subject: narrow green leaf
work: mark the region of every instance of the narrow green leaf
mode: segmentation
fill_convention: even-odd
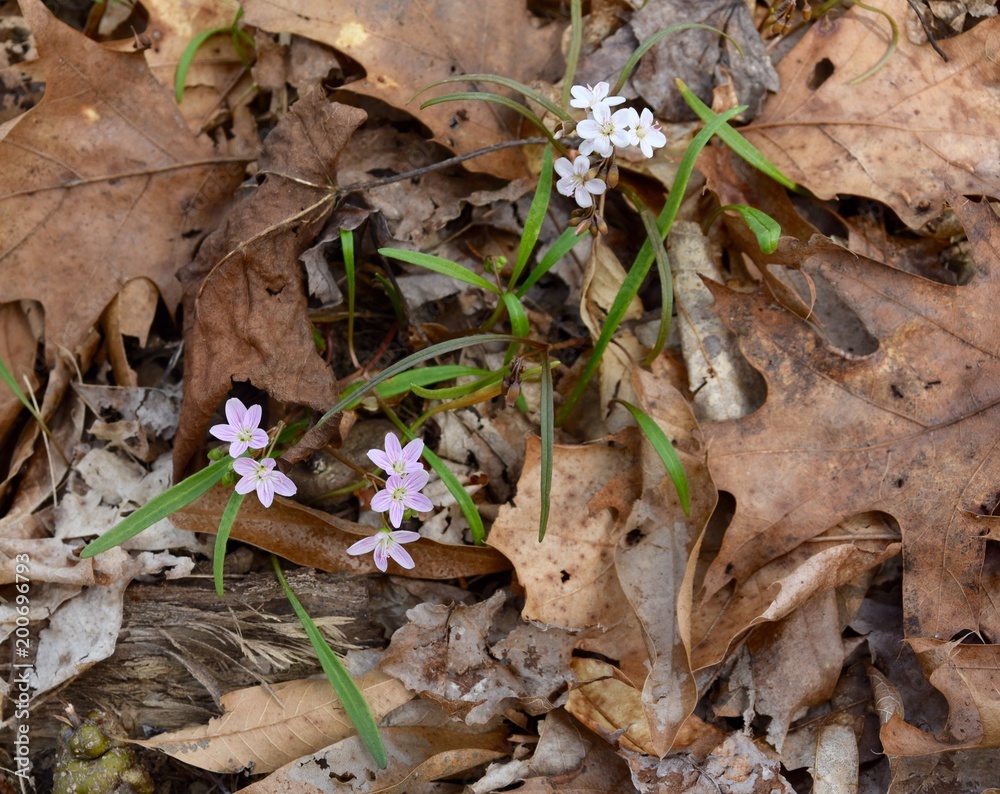
[[[423,386],[460,377],[489,374],[489,370],[461,365],[435,365],[430,367],[415,368],[392,378],[376,387],[376,393],[383,399],[392,398],[413,391],[423,397],[427,390]],[[356,392],[363,387],[364,383],[354,383],[345,388],[343,396],[347,396]],[[361,403],[361,397],[346,407],[347,411]]]
[[[666,344],[672,319],[673,301],[672,273],[663,239],[660,235],[655,218],[638,196],[634,195],[629,197],[635,203],[652,249],[657,266],[661,288],[661,313],[658,334],[653,346],[643,363],[648,365],[659,356]]]
[[[388,767],[387,753],[374,718],[364,696],[314,622],[303,607],[284,576],[277,558],[272,555],[272,561],[278,579],[286,596],[303,626],[324,671],[354,727],[381,770]]]
[[[448,276],[457,280],[499,295],[501,291],[498,287],[472,271],[450,260],[428,254],[400,249],[382,248],[378,251],[382,256],[406,262]]]
[[[571,100],[571,90],[582,47],[583,28],[582,13],[582,0],[570,0],[570,32],[570,45],[567,53],[561,97],[563,106],[569,108]]]
[[[474,74],[470,75],[460,75],[438,80],[428,85],[415,94],[410,101],[431,88],[448,83],[463,82],[467,83],[482,82],[497,84],[515,91],[538,104],[557,117],[568,122],[574,121],[569,113],[538,92],[526,85],[515,80],[495,74]]]
[[[681,23],[662,29],[645,40],[633,53],[623,68],[614,86],[610,91],[610,95],[615,95],[620,91],[644,54],[663,38],[675,32],[687,29],[704,29],[714,32],[727,39],[734,45],[742,57],[743,53],[737,41],[723,31],[708,25],[697,23]]]
[[[640,429],[651,444],[664,464],[678,494],[682,509],[686,515],[690,516],[690,500],[689,489],[682,463],[670,440],[656,422],[641,409],[625,401],[613,400],[624,406],[632,415]]]
[[[368,393],[384,382],[412,368],[419,363],[466,347],[493,342],[523,341],[511,335],[505,334],[478,334],[435,344],[408,356],[385,369],[351,394],[343,398],[321,417],[317,424],[321,425],[352,404],[360,397]]]
[[[392,307],[398,323],[400,327],[404,327],[406,322],[406,313],[402,298],[391,281],[380,273],[376,273],[375,278],[381,284]]]
[[[12,372],[1,357],[0,360],[0,378],[7,386],[35,419],[41,424],[43,419],[27,396],[21,388]]]
[[[884,10],[856,0],[854,0],[854,5],[873,13],[884,16],[888,20],[891,30],[891,40],[886,50],[876,63],[862,74],[850,80],[849,85],[857,85],[872,76],[880,70],[894,53],[898,45],[899,37],[899,30],[896,21],[889,13]]]
[[[155,497],[120,522],[112,529],[86,546],[80,553],[80,558],[89,558],[115,547],[203,495],[220,480],[231,468],[232,458],[228,456],[215,462]]]
[[[529,322],[527,316],[523,307],[515,295],[508,293],[503,293],[501,297],[504,303],[510,318],[512,334],[517,337],[522,338],[527,338],[530,330]]]
[[[529,275],[525,282],[515,292],[518,298],[523,298],[529,289],[543,276],[571,249],[582,239],[584,235],[576,234],[577,230],[571,227],[566,229],[547,251],[543,258]]]
[[[588,386],[599,365],[604,352],[625,315],[629,305],[641,287],[654,260],[652,245],[648,239],[643,244],[609,311],[591,356],[573,390],[556,417],[556,422],[562,424]],[[660,239],[664,239],[669,233],[680,207],[689,180],[700,152],[716,132],[732,117],[745,110],[745,106],[740,106],[714,118],[695,136],[683,155],[666,203],[657,221]]]
[[[552,376],[547,349],[542,355],[540,407],[540,472],[540,498],[539,543],[543,540],[547,527],[549,517],[551,489],[553,469],[554,441],[554,392]]]
[[[743,218],[747,225],[756,237],[761,251],[765,254],[771,254],[777,249],[780,239],[781,229],[778,222],[762,211],[745,205],[728,205],[720,208],[719,212],[730,210],[738,212]]]
[[[489,372],[482,377],[468,383],[451,387],[435,389],[429,389],[415,384],[412,389],[413,393],[427,400],[443,400],[461,397],[474,392],[493,382],[497,382],[502,379],[503,372]]]
[[[502,105],[520,114],[540,130],[555,148],[562,152],[566,151],[565,147],[557,140],[543,123],[529,108],[505,96],[483,92],[461,92],[434,98],[423,103],[420,107],[423,109],[438,104],[454,101],[482,101],[491,102]]]
[[[551,145],[545,147],[538,184],[528,213],[520,243],[516,263],[508,283],[508,290],[513,289],[517,282],[539,237],[551,195],[553,167],[553,157]]]
[[[187,74],[197,52],[209,38],[218,34],[231,32],[229,27],[221,27],[202,32],[193,38],[187,46],[179,59],[175,74],[175,94],[177,103],[180,104],[182,100]]]
[[[718,131],[719,138],[739,156],[749,164],[785,187],[802,194],[811,195],[809,192],[787,177],[775,166],[764,155],[736,130],[725,123]],[[707,124],[718,116],[687,87],[682,80],[677,79],[676,83],[683,98],[690,108]]]
[[[215,586],[218,597],[222,597],[224,593],[223,576],[227,542],[230,535],[234,522],[245,496],[238,493],[234,490],[224,510],[216,536],[213,559],[213,571]]]
[[[354,350],[355,291],[355,268],[353,231],[344,229],[340,229],[339,233],[341,242],[346,276],[348,308],[348,348],[350,352]]]

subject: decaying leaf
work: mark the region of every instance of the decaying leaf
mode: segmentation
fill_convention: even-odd
[[[361,4],[315,0],[298,4],[294,15],[274,0],[249,0],[244,5],[248,22],[265,30],[291,32],[322,42],[357,60],[367,71],[366,79],[345,86],[351,92],[371,96],[411,113],[434,132],[434,139],[460,155],[517,137],[522,117],[494,103],[480,102],[446,103],[419,110],[419,104],[433,95],[463,91],[494,91],[498,86],[452,83],[411,101],[416,93],[434,81],[462,74],[494,73],[523,82],[557,78],[561,71],[557,47],[562,26],[537,24],[522,2],[482,3],[385,0]],[[485,171],[510,179],[528,175],[526,161],[516,148],[469,161],[467,169]]]
[[[356,733],[329,681],[323,677],[237,690],[221,697],[224,714],[205,725],[164,734],[137,743],[182,759],[187,763],[215,772],[238,772],[247,768],[259,774],[270,772],[291,761]],[[413,695],[395,679],[373,670],[358,678],[356,682],[377,721],[394,708],[411,699]]]
[[[55,19],[38,0],[23,0],[22,9],[38,43],[47,82],[43,101],[0,131],[0,170],[4,175],[4,188],[0,196],[0,304],[24,298],[38,299],[45,307],[46,358],[53,365],[57,349],[75,350],[116,293],[133,278],[146,277],[155,284],[172,312],[182,296],[175,272],[188,261],[205,234],[215,226],[227,200],[243,173],[245,158],[233,157],[188,130],[169,94],[150,73],[141,53],[114,53]]]
[[[204,242],[195,261],[181,274],[185,287],[185,395],[174,447],[175,475],[179,478],[201,441],[214,412],[235,381],[250,381],[281,402],[306,404],[323,413],[336,402],[336,382],[329,367],[316,351],[308,315],[303,270],[298,259],[321,229],[333,205],[330,192],[335,187],[335,160],[366,115],[359,109],[328,102],[320,89],[299,101],[268,137],[258,166],[265,179],[250,196],[234,207],[222,226]]]
[[[743,132],[780,170],[824,199],[844,194],[867,196],[886,203],[912,228],[938,217],[947,201],[960,195],[1000,195],[1000,143],[994,133],[998,119],[994,86],[1000,78],[1000,63],[993,54],[1000,19],[987,19],[967,33],[940,43],[949,60],[945,62],[929,45],[916,46],[902,36],[896,51],[874,75],[859,83],[851,83],[874,65],[890,43],[890,27],[885,17],[856,6],[834,23],[819,22],[811,27],[796,48],[778,64],[782,90],[765,105],[764,112]],[[887,0],[879,8],[901,23],[908,11],[907,0]]]
[[[996,267],[1000,222],[989,204],[965,203],[954,208],[969,234],[976,275],[965,287],[950,287],[927,282],[845,252],[812,257],[805,265],[823,274],[847,298],[880,342],[876,353],[851,359],[823,346],[805,324],[764,301],[713,289],[726,326],[741,333],[742,351],[769,382],[766,405],[745,419],[706,427],[710,467],[720,487],[735,494],[738,506],[722,547],[704,581],[709,597],[730,580],[741,584],[766,563],[794,549],[843,517],[866,511],[882,511],[896,518],[902,530],[904,572],[903,595],[905,629],[911,641],[939,642],[978,632],[985,595],[981,579],[987,541],[997,533],[991,512],[996,503],[1000,464],[993,452],[1000,364],[995,354]],[[982,720],[961,690],[981,684],[934,671],[948,657],[930,655],[924,668],[950,701],[952,724],[979,726]],[[984,741],[995,742],[988,725],[966,731],[983,730]]]

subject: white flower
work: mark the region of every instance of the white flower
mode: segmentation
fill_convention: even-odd
[[[231,398],[226,402],[225,411],[229,423],[214,425],[209,430],[210,434],[219,439],[230,442],[229,454],[236,459],[249,449],[260,449],[266,447],[268,443],[268,436],[266,432],[258,427],[262,417],[262,410],[260,405],[253,405],[248,409],[238,398]]]
[[[571,87],[571,93],[574,98],[570,103],[573,107],[585,109],[592,114],[599,105],[609,110],[611,106],[615,106],[625,102],[625,98],[620,96],[608,96],[610,89],[608,82],[597,82],[595,87],[575,85]]]
[[[348,554],[356,556],[374,551],[374,562],[381,572],[387,571],[388,561],[390,557],[405,569],[414,569],[414,561],[401,544],[415,541],[420,538],[419,533],[404,530],[390,531],[383,528],[378,532],[355,543],[346,550]]]
[[[372,461],[389,475],[393,474],[400,475],[421,470],[423,468],[419,461],[423,448],[423,440],[415,439],[409,442],[405,448],[401,447],[399,440],[392,432],[386,434],[384,451],[376,449],[369,450],[367,454]]]
[[[660,126],[656,121],[651,111],[647,108],[643,109],[641,116],[634,108],[628,108],[627,112],[629,116],[630,136],[630,145],[639,146],[644,156],[650,159],[653,155],[653,149],[663,147],[666,143],[666,137],[660,130]]]
[[[588,179],[587,175],[590,168],[590,162],[588,157],[581,155],[572,163],[566,158],[559,158],[554,164],[554,168],[561,178],[557,183],[557,191],[566,196],[574,196],[578,205],[583,208],[592,207],[593,201],[590,194],[601,195],[606,191],[606,185],[602,179]]]
[[[265,458],[259,461],[248,458],[240,458],[233,462],[233,469],[243,477],[235,485],[236,492],[245,495],[256,489],[259,498],[264,507],[271,507],[275,493],[285,496],[293,496],[296,492],[296,486],[287,476],[275,469],[275,460],[271,458]]]
[[[610,157],[613,153],[615,147],[625,147],[630,145],[630,136],[627,129],[629,122],[629,114],[627,109],[618,110],[613,113],[606,107],[599,105],[594,110],[593,119],[584,120],[577,125],[577,134],[584,139],[579,149],[580,153],[588,156],[592,151],[596,151],[603,157]]]

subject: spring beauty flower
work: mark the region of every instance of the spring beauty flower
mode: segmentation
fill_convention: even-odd
[[[557,191],[566,196],[573,196],[580,207],[587,208],[593,205],[592,195],[602,195],[606,189],[606,185],[603,180],[595,178],[591,179],[586,178],[591,167],[588,156],[580,155],[571,163],[567,158],[561,157],[554,163],[554,168],[561,178],[557,183]]]
[[[589,113],[593,113],[598,106],[610,110],[610,106],[615,106],[625,102],[625,98],[620,96],[608,96],[610,89],[609,83],[601,81],[594,86],[585,86],[575,85],[571,87],[571,93],[574,98],[570,102],[571,106],[587,110]]]
[[[275,468],[275,460],[271,458],[265,458],[259,461],[248,458],[238,458],[233,465],[233,469],[243,477],[236,483],[235,489],[238,493],[246,495],[255,489],[259,498],[264,507],[268,507],[272,504],[275,493],[285,496],[293,496],[296,492],[296,486],[288,477]]]
[[[660,125],[656,122],[651,110],[647,108],[643,109],[641,116],[633,107],[626,109],[629,117],[630,134],[630,145],[639,147],[645,157],[649,158],[653,157],[653,149],[663,147],[666,143],[666,137],[660,130]]]
[[[397,530],[393,531],[383,528],[373,535],[365,538],[355,543],[346,550],[348,554],[355,556],[373,552],[375,564],[381,572],[386,572],[390,557],[405,569],[414,569],[414,562],[408,552],[402,548],[402,544],[415,541],[420,538],[419,533],[405,530]]]
[[[419,439],[412,440],[405,447],[401,447],[400,442],[394,433],[386,433],[384,450],[374,449],[368,451],[367,455],[375,464],[389,475],[402,475],[413,472],[421,471],[423,468],[419,461],[423,448],[423,441]]]
[[[428,483],[429,475],[424,469],[418,471],[400,475],[392,475],[387,479],[385,489],[375,494],[371,501],[371,508],[378,512],[389,512],[390,521],[393,527],[400,527],[404,513],[407,508],[420,512],[432,511],[433,506],[429,499],[419,491]]]
[[[238,398],[231,398],[226,402],[225,411],[229,424],[220,424],[212,426],[209,430],[211,435],[221,440],[230,442],[229,454],[236,459],[249,449],[260,449],[266,447],[268,442],[268,434],[259,427],[262,416],[262,411],[260,405],[253,405],[248,409]]]
[[[594,151],[606,158],[612,156],[615,147],[625,148],[630,144],[630,136],[627,128],[629,123],[629,114],[627,109],[618,110],[613,113],[606,106],[598,105],[593,112],[593,118],[589,118],[577,124],[577,134],[584,139],[579,148],[581,154],[588,155]]]

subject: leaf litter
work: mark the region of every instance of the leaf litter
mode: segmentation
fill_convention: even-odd
[[[1000,735],[994,697],[999,617],[991,596],[997,582],[996,343],[992,320],[1000,230],[993,145],[994,18],[971,9],[935,49],[904,35],[880,70],[852,83],[889,43],[888,19],[858,6],[807,22],[803,36],[772,48],[765,5],[729,18],[712,2],[639,9],[595,2],[584,19],[579,78],[613,79],[639,40],[678,20],[708,21],[738,38],[747,60],[725,39],[677,34],[657,44],[625,87],[655,109],[669,135],[687,141],[672,78],[682,77],[717,110],[750,103],[745,136],[806,190],[793,194],[735,160],[721,144],[708,147],[668,243],[679,334],[647,365],[661,296],[655,284],[636,293],[579,414],[554,432],[551,462],[538,435],[540,386],[524,380],[525,414],[501,400],[443,397],[411,387],[366,398],[279,462],[298,490],[267,508],[248,499],[231,530],[226,576],[242,576],[267,562],[264,551],[365,584],[371,627],[386,634],[381,648],[349,652],[346,663],[381,724],[389,765],[379,770],[325,678],[288,679],[264,669],[257,687],[218,694],[193,663],[186,668],[217,717],[144,742],[247,791],[558,791],[916,791],[932,783],[958,793],[990,786]],[[6,390],[0,391],[0,435],[5,447],[0,576],[13,589],[24,554],[31,559],[34,704],[78,697],[77,678],[109,669],[132,580],[199,576],[229,499],[221,485],[120,549],[81,561],[79,539],[103,532],[197,464],[226,396],[260,404],[269,421],[307,429],[351,387],[414,351],[474,330],[493,309],[489,291],[383,257],[376,249],[397,246],[450,258],[492,282],[509,277],[541,162],[537,147],[507,148],[438,169],[437,162],[536,133],[502,106],[467,100],[419,108],[433,80],[495,71],[555,98],[570,43],[562,10],[439,3],[286,8],[247,0],[245,21],[255,28],[253,62],[244,63],[223,34],[195,57],[180,106],[172,97],[175,64],[195,35],[231,24],[236,4],[206,1],[191,15],[162,0],[143,4],[149,27],[130,41],[84,35],[31,0],[20,7],[38,49],[4,47],[3,89],[19,96],[0,132],[0,264],[0,357],[42,404],[52,442]],[[625,202],[608,202],[609,235],[570,253],[526,293],[533,338],[553,346],[556,401],[569,395],[644,237]],[[432,482],[424,538],[407,546],[416,567],[388,575],[346,550],[377,528],[366,453],[399,422],[414,424],[468,499]],[[622,173],[655,212],[665,201],[681,150],[668,147],[647,164],[623,158]],[[678,453],[692,497],[687,514],[657,453],[614,398],[639,406],[660,428]],[[736,203],[764,210],[782,226],[777,251],[765,254],[736,212],[708,221],[715,207]],[[500,348],[426,362],[484,372],[512,372]],[[553,197],[537,257],[553,245],[568,216]],[[544,469],[552,466],[548,534],[538,543]],[[55,746],[34,748],[38,780],[52,780]],[[469,508],[486,520],[488,546],[471,545]],[[2,637],[14,639],[17,613],[11,601],[0,609]],[[109,687],[103,707],[120,712],[132,738],[140,733]],[[45,76],[41,101],[24,91],[26,75]],[[879,7],[902,25],[908,6],[888,0]],[[478,374],[418,387],[454,389]],[[174,791],[214,790],[192,777]],[[357,259],[348,266],[343,244],[350,231]],[[691,62],[714,64],[690,78]]]

